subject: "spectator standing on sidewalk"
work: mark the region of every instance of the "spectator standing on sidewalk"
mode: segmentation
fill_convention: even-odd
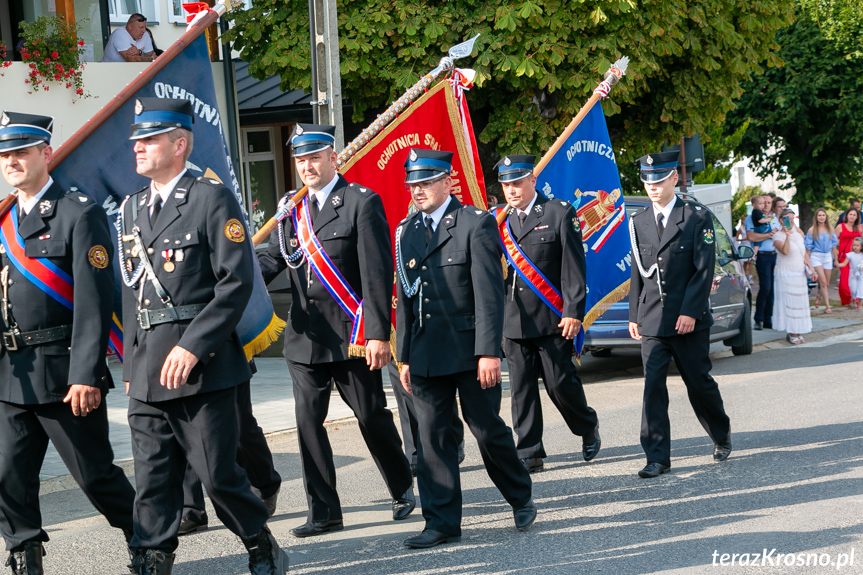
[[[846,255],[851,249],[854,238],[859,238],[863,229],[861,226],[861,214],[858,208],[850,208],[844,215],[844,221],[837,225],[836,231],[838,238],[837,253],[837,258],[840,269],[839,292],[841,305],[846,306],[851,304],[852,300],[849,285],[849,277],[850,267],[840,265],[845,261]]]
[[[854,209],[860,211],[861,207],[861,203],[859,199],[855,198],[852,198],[849,203],[849,210]],[[839,215],[837,221],[837,225],[844,222],[847,215],[847,211]]]
[[[849,285],[855,308],[859,308],[859,303],[863,296],[863,239],[859,238],[854,238],[852,244],[852,251],[846,254],[846,258],[841,264],[837,263],[838,267],[842,268],[849,267]]]
[[[795,224],[793,210],[785,209],[780,213],[781,230],[774,235],[773,242],[776,250],[775,281],[775,299],[773,323],[775,329],[788,332],[787,337],[788,341],[793,344],[805,343],[802,334],[811,332],[812,327],[808,296],[806,266],[810,264],[805,245],[803,232]]]
[[[766,233],[759,233],[755,231],[757,226],[753,222],[751,214],[745,219],[746,238],[754,244],[760,243],[759,254],[755,262],[755,266],[759,283],[753,329],[761,330],[765,327],[772,328],[771,320],[773,313],[773,281],[776,256],[772,238],[779,228],[778,222],[774,221],[771,225],[771,230]],[[784,209],[784,199],[782,203]]]
[[[819,208],[816,212],[813,224],[806,236],[804,242],[808,257],[818,276],[819,293],[815,300],[815,308],[819,307],[819,300],[824,299],[827,315],[832,313],[829,297],[829,283],[833,267],[833,262],[837,254],[838,238],[828,219],[828,214],[824,208]]]

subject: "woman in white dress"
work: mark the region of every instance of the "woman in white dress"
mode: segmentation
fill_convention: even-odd
[[[787,332],[787,340],[793,344],[806,343],[802,335],[811,332],[812,328],[809,303],[806,269],[811,266],[806,252],[803,233],[794,222],[794,212],[786,208],[780,215],[781,229],[774,235],[773,240],[777,255],[774,276],[774,292],[773,329]]]

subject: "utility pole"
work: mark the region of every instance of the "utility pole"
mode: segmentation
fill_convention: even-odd
[[[309,0],[310,16],[310,24],[312,79],[313,117],[316,122],[334,125],[336,129],[336,150],[344,149],[344,137],[338,39],[338,25],[336,0]]]

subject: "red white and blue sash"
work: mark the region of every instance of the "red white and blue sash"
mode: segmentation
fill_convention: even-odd
[[[0,240],[10,261],[22,275],[44,292],[62,305],[72,310],[74,305],[73,288],[74,282],[72,277],[47,258],[32,258],[25,255],[25,247],[24,240],[18,233],[18,205],[7,212],[0,222]]]
[[[311,224],[311,218],[306,195],[302,200],[300,206],[292,212],[293,224],[297,234],[299,246],[311,268],[324,286],[338,304],[352,320],[353,326],[348,349],[348,356],[365,357],[364,347],[366,342],[364,335],[363,304],[346,280],[327,255],[315,234]]]
[[[509,216],[499,226],[500,234],[505,250],[507,260],[519,276],[542,301],[561,318],[563,314],[563,296],[537,268],[523,252],[518,244],[512,237],[509,221]]]

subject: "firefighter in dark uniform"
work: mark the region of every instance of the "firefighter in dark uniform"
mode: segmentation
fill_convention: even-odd
[[[629,332],[634,339],[640,340],[645,374],[641,443],[647,457],[647,465],[638,473],[641,478],[653,478],[670,470],[670,425],[668,413],[669,400],[666,382],[669,364],[673,358],[686,386],[690,402],[700,423],[714,442],[713,457],[715,461],[724,461],[731,453],[730,421],[724,410],[722,398],[717,384],[710,374],[709,333],[713,320],[708,306],[715,265],[714,228],[709,211],[694,203],[676,196],[678,151],[647,154],[640,159],[642,180],[652,204],[632,216],[630,223],[633,259],[630,295]]]
[[[271,235],[267,251],[259,255],[259,263],[266,282],[290,267],[292,302],[283,349],[293,384],[299,444],[309,511],[306,523],[290,531],[295,537],[307,537],[343,529],[343,516],[337,489],[332,450],[324,427],[333,383],[356,416],[363,438],[392,496],[393,520],[403,520],[416,508],[412,477],[391,412],[386,407],[381,370],[390,359],[392,257],[390,236],[381,197],[368,188],[347,182],[336,170],[334,126],[298,124],[290,138],[296,168],[309,193],[306,200],[313,233],[327,260],[318,264],[323,280],[308,262],[290,214]],[[354,323],[343,306],[350,304],[324,285],[338,273],[356,299],[362,301],[363,334],[365,349],[355,342]]]
[[[487,473],[513,509],[516,528],[521,532],[530,528],[536,517],[529,474],[518,458],[511,431],[498,414],[501,397],[501,347],[504,309],[500,242],[493,217],[485,210],[463,205],[452,194],[452,153],[412,148],[406,162],[406,183],[419,212],[400,223],[396,233],[397,311],[397,361],[402,362],[401,383],[413,396],[419,431],[418,484],[426,526],[422,533],[403,542],[409,548],[426,548],[461,539],[462,498],[455,436],[451,430],[452,412],[458,391],[463,418],[477,440]]]
[[[247,475],[236,463],[238,428],[236,412],[237,388],[252,377],[236,327],[253,290],[253,253],[239,203],[231,191],[216,181],[192,176],[184,167],[193,145],[193,110],[188,100],[142,98],[136,101],[132,136],[138,173],[152,179],[151,185],[128,198],[121,208],[122,251],[119,258],[123,280],[131,289],[123,290],[123,308],[126,328],[126,355],[123,374],[129,385],[129,418],[135,463],[136,488],[132,568],[140,575],[165,575],[171,572],[183,504],[182,478],[187,461],[202,480],[221,521],[242,540],[248,550],[250,572],[256,575],[285,575],[289,561],[265,525],[269,515],[266,505],[252,493]]]
[[[50,142],[53,118],[5,111],[0,117],[0,169],[6,182],[17,190],[18,202],[3,218],[0,248],[2,332],[0,349],[0,529],[10,553],[7,563],[14,573],[42,574],[43,542],[50,540],[43,529],[39,504],[39,474],[50,440],[88,499],[108,521],[131,537],[134,490],[120,468],[114,465],[104,398],[112,384],[105,360],[113,310],[114,282],[110,264],[114,244],[103,209],[81,192],[66,192],[49,175],[47,167],[52,155]]]
[[[547,199],[535,190],[536,178],[533,173],[535,155],[507,155],[495,165],[508,204],[513,208],[508,217],[512,238],[532,265],[562,297],[562,316],[539,297],[510,265],[506,283],[504,345],[510,377],[512,419],[518,440],[517,445],[519,456],[530,472],[541,471],[546,453],[542,442],[543,422],[538,377],[542,377],[547,392],[573,434],[581,436],[584,461],[594,460],[601,446],[596,412],[588,406],[582,384],[573,361],[574,341],[580,330],[585,311],[586,285],[585,259],[576,211],[568,202]]]

